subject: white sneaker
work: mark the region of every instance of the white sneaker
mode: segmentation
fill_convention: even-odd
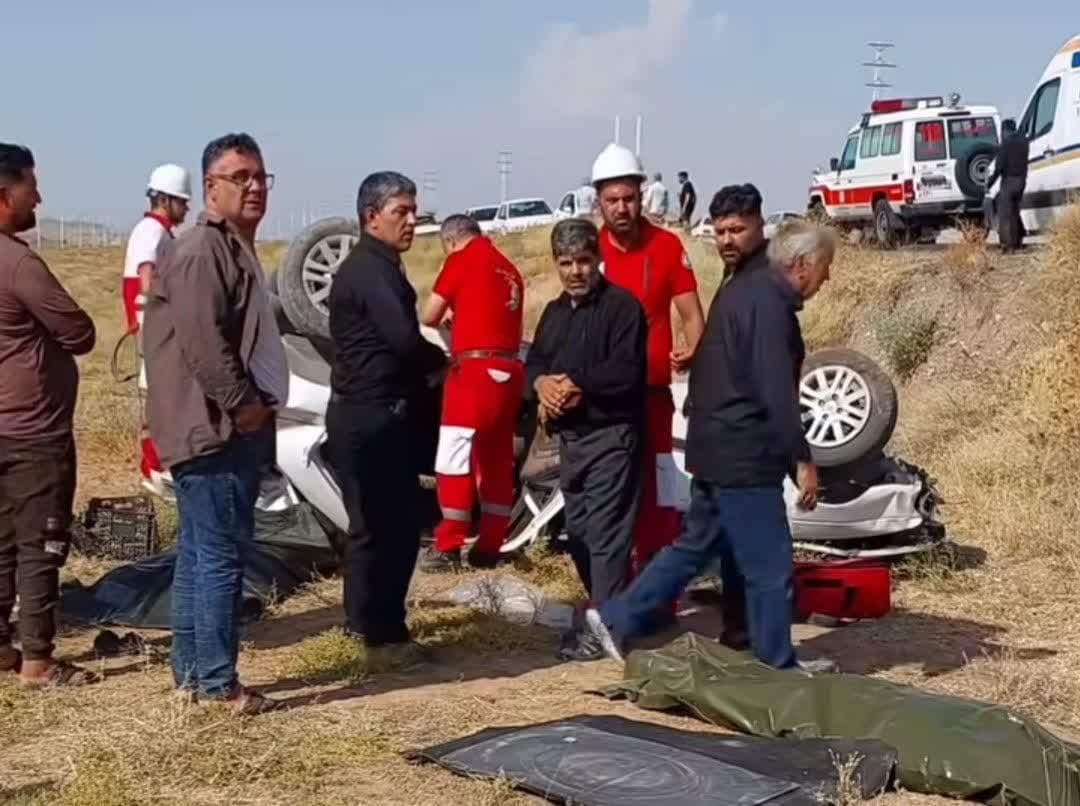
[[[833,660],[825,658],[819,658],[807,660],[796,660],[797,668],[811,674],[826,674],[837,673],[839,670],[838,664]]]
[[[613,635],[603,622],[598,610],[589,607],[585,614],[585,622],[587,627],[599,641],[605,653],[608,657],[621,663],[624,662],[624,657]]]

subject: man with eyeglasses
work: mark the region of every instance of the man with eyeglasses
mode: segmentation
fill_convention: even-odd
[[[266,173],[259,145],[247,134],[230,134],[212,141],[203,152],[202,166],[205,209],[192,229],[164,245],[148,293],[143,330],[148,385],[147,410],[150,431],[162,462],[172,472],[179,515],[176,562],[172,592],[172,667],[176,689],[186,698],[225,701],[236,714],[255,714],[273,708],[274,702],[241,685],[237,676],[241,582],[245,558],[254,539],[254,513],[262,466],[273,459],[273,411],[287,402],[289,388],[286,358],[255,249],[256,230],[264,215],[273,176]]]

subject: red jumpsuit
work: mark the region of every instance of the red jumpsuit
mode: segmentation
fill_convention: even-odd
[[[460,550],[470,533],[474,504],[478,493],[481,515],[475,551],[485,554],[497,554],[508,530],[513,499],[513,439],[523,397],[524,372],[518,357],[523,329],[524,285],[520,273],[487,237],[476,236],[461,250],[448,256],[432,291],[447,300],[454,316],[451,327],[451,367],[444,386],[442,415],[436,462],[437,494],[443,517],[435,532],[435,550],[442,551]]]
[[[647,323],[647,373],[646,424],[642,496],[633,536],[633,566],[637,571],[657,552],[674,541],[679,532],[679,517],[672,492],[657,489],[661,466],[672,464],[674,404],[670,388],[672,377],[670,356],[673,346],[671,311],[673,298],[697,290],[697,282],[688,257],[678,236],[642,218],[641,223],[641,239],[636,248],[628,251],[617,244],[605,227],[601,233],[600,244],[605,276],[612,282],[632,292],[643,305]]]

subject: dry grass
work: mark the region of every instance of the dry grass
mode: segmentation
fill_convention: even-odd
[[[837,632],[834,656],[843,664],[865,663],[874,673],[939,691],[1001,702],[1054,724],[1078,729],[1080,633],[1074,614],[1080,603],[1080,547],[1072,526],[1080,520],[1080,342],[1080,208],[1062,223],[1048,248],[1010,276],[1020,258],[994,260],[993,270],[982,266],[979,245],[964,243],[942,254],[843,247],[830,283],[802,316],[809,346],[873,344],[877,321],[895,311],[926,303],[962,341],[986,340],[986,365],[969,372],[949,340],[935,339],[917,378],[902,389],[901,425],[894,445],[904,456],[932,470],[945,497],[949,531],[958,541],[986,552],[985,565],[975,570],[955,555],[928,557],[897,575],[897,615],[874,625],[874,641]],[[546,720],[584,711],[611,712],[693,728],[701,724],[625,708],[580,694],[617,676],[614,664],[550,666],[556,639],[547,629],[509,624],[496,613],[444,605],[434,591],[446,579],[418,576],[411,625],[429,655],[419,667],[390,657],[370,658],[358,644],[332,628],[340,602],[340,581],[320,582],[276,609],[241,655],[242,675],[258,684],[281,682],[285,697],[312,698],[287,711],[243,722],[229,719],[218,709],[181,709],[170,701],[167,669],[136,660],[91,691],[30,693],[0,681],[1,801],[33,806],[161,802],[186,804],[537,803],[502,781],[473,781],[401,761],[396,751],[463,735],[482,727]],[[66,250],[45,256],[99,324],[99,348],[84,362],[79,414],[80,496],[133,493],[138,480],[134,436],[137,405],[132,385],[119,386],[110,378],[109,357],[118,334],[120,250]],[[547,252],[547,230],[498,239],[527,278],[529,327],[558,286]],[[514,571],[555,600],[576,601],[583,593],[568,558],[535,549],[516,561]],[[992,350],[998,329],[971,330],[956,313],[970,299],[1009,318],[1036,310],[1032,340],[1011,351]],[[407,257],[410,276],[424,297],[442,260],[436,240],[422,238]],[[719,263],[708,244],[688,243],[706,304],[719,277]],[[109,566],[75,559],[66,572],[88,583]],[[86,651],[93,631],[65,635],[60,642],[66,655]],[[261,247],[266,265],[274,265],[282,245]],[[1003,303],[1006,289],[1027,307]],[[951,664],[959,645],[967,659]]]

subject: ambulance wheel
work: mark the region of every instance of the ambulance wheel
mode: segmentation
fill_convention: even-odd
[[[359,228],[357,220],[335,217],[317,221],[299,233],[290,244],[279,266],[276,284],[285,314],[296,329],[307,336],[329,338],[329,295],[334,275],[359,239]]]
[[[873,226],[875,239],[882,249],[891,249],[896,245],[897,237],[895,217],[887,200],[882,198],[874,202],[873,209],[874,222]]]
[[[805,360],[799,390],[799,400],[803,425],[814,462],[821,468],[848,467],[879,456],[893,434],[898,416],[898,403],[896,389],[886,372],[867,356],[851,349],[828,349],[813,353]]]

